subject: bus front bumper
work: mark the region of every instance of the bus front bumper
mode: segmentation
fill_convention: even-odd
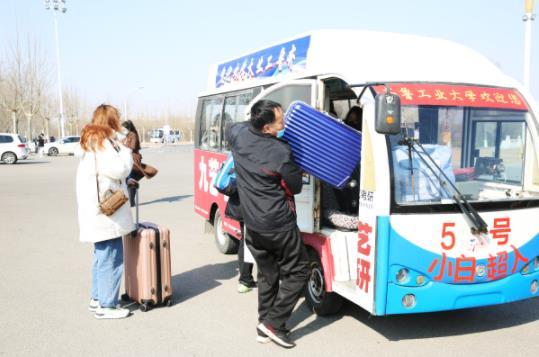
[[[417,287],[404,286],[393,283],[388,283],[386,310],[385,314],[405,314],[438,311],[468,308],[506,303],[539,296],[537,285],[539,281],[539,270],[528,274],[516,273],[500,280],[473,284],[450,284],[442,282],[430,281],[425,285]]]

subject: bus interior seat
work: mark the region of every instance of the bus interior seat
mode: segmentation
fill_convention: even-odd
[[[357,230],[358,220],[359,222],[358,209],[359,189],[356,190],[357,186],[353,188],[346,187],[341,190],[336,189],[326,183],[321,182],[321,198],[322,224],[328,226],[345,231]]]

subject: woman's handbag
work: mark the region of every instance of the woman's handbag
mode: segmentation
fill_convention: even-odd
[[[113,192],[109,190],[112,194],[110,195],[99,204],[100,209],[103,214],[107,216],[111,216],[113,214],[124,204],[128,201],[128,197],[120,190]]]
[[[150,179],[154,177],[158,172],[158,170],[154,167],[148,164],[144,164],[143,162],[142,166],[144,174],[147,179]]]
[[[111,193],[101,202],[99,191],[100,192],[99,186],[97,166],[97,157],[95,154],[96,178],[96,184],[97,188],[98,202],[101,213],[107,216],[111,216],[113,214],[122,206],[128,201],[128,197],[124,194],[122,190],[120,189],[116,191],[108,190],[107,193]]]
[[[138,175],[140,173],[142,174],[140,178],[144,177],[148,179],[150,179],[154,177],[158,172],[158,170],[154,167],[150,165],[142,163],[138,164],[135,160],[133,166],[136,170]]]

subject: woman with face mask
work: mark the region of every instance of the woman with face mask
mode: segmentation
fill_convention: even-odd
[[[125,179],[131,170],[133,163],[131,150],[124,146],[118,139],[121,128],[118,110],[112,106],[103,104],[96,108],[93,114],[92,122],[84,127],[81,134],[80,147],[77,154],[80,158],[76,180],[76,190],[81,241],[94,243],[92,271],[91,296],[89,310],[95,313],[95,318],[106,319],[123,318],[129,316],[129,310],[118,307],[120,285],[123,272],[123,255],[122,236],[133,231],[134,227],[130,208],[128,204],[123,204],[115,212],[108,216],[102,213],[99,204],[112,192],[122,190],[127,197],[127,189]]]

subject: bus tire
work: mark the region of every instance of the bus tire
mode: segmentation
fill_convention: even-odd
[[[322,264],[318,255],[314,250],[309,249],[308,252],[310,263],[310,274],[305,289],[305,298],[308,305],[313,312],[320,316],[325,316],[335,314],[341,309],[343,302],[343,298],[339,295],[332,292],[328,292],[325,290],[326,284],[324,278],[324,273]]]
[[[215,213],[214,221],[214,236],[215,242],[219,251],[224,254],[233,254],[237,253],[239,245],[239,241],[228,234],[224,231],[222,221],[221,215],[218,208]]]

